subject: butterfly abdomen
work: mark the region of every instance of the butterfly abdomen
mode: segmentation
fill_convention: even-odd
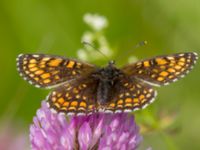
[[[97,92],[97,101],[99,104],[100,105],[106,105],[109,101],[111,93],[112,87],[112,83],[111,85],[110,81],[104,81],[100,80],[98,85]]]
[[[96,76],[95,76],[98,81],[97,92],[97,103],[102,106],[106,106],[111,101],[113,93],[113,90],[116,82],[118,81],[121,74],[119,70],[112,65],[114,64],[108,65],[108,66],[99,70],[96,74]]]

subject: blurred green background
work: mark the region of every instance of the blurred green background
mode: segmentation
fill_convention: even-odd
[[[190,51],[200,52],[200,1],[196,0],[184,1],[186,0],[150,0],[126,0],[122,1],[110,0],[83,0],[66,1],[62,0],[55,1],[35,0],[0,0],[0,62],[1,66],[0,77],[0,118],[0,128],[12,123],[16,130],[20,128],[23,132],[28,133],[28,128],[36,111],[40,107],[41,101],[45,98],[49,91],[33,87],[21,78],[16,70],[16,58],[19,53],[44,53],[60,55],[68,57],[77,57],[76,53],[77,49],[82,48],[81,39],[84,32],[91,29],[83,22],[83,17],[85,13],[96,13],[104,16],[108,19],[109,25],[104,31],[104,35],[107,39],[111,48],[115,54],[112,59],[116,58],[119,66],[127,63],[128,57],[117,57],[124,54],[128,50],[132,49],[137,43],[143,40],[148,40],[148,45],[133,49],[132,54],[139,59],[155,56],[156,55]],[[200,98],[199,94],[200,86],[200,81],[199,77],[200,71],[200,66],[198,62],[193,71],[185,78],[173,84],[158,89],[158,96],[155,102],[145,110],[136,112],[135,114],[137,122],[141,127],[141,131],[144,137],[140,149],[144,149],[149,146],[156,150],[157,149],[167,150],[188,149],[200,149]]]

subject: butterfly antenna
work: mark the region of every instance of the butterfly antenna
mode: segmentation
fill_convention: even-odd
[[[141,41],[138,43],[131,49],[125,52],[125,54],[128,54],[133,51],[133,50],[143,46],[147,45],[147,41],[145,40],[146,41]]]
[[[141,41],[133,47],[134,49],[139,47],[147,45],[147,41],[145,40],[143,41]]]
[[[109,58],[103,53],[93,45],[91,43],[84,41],[82,41],[82,43],[83,45],[92,47],[93,49],[97,51],[107,59],[109,60]]]

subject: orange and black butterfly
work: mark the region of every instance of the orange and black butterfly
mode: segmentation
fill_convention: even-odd
[[[37,87],[46,88],[53,88],[52,92],[48,95],[47,100],[49,107],[56,112],[62,112],[66,114],[73,114],[77,115],[84,114],[88,114],[96,112],[108,112],[112,113],[123,112],[129,112],[144,108],[154,101],[157,93],[153,86],[159,86],[166,85],[183,77],[192,69],[198,58],[196,53],[189,52],[187,53],[182,53],[169,55],[159,56],[129,64],[119,70],[111,60],[106,67],[100,67],[73,59],[69,59],[64,57],[40,54],[22,54],[17,57],[17,65],[20,75],[26,80]]]

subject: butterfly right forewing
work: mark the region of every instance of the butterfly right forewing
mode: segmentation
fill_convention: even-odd
[[[198,58],[197,54],[192,52],[187,52],[189,53],[181,53],[170,55],[159,56],[148,59],[147,59],[131,64],[128,65],[123,68],[122,69],[124,73],[131,77],[137,78],[148,83],[149,84],[157,86],[166,85],[179,79],[183,77],[192,69]]]

